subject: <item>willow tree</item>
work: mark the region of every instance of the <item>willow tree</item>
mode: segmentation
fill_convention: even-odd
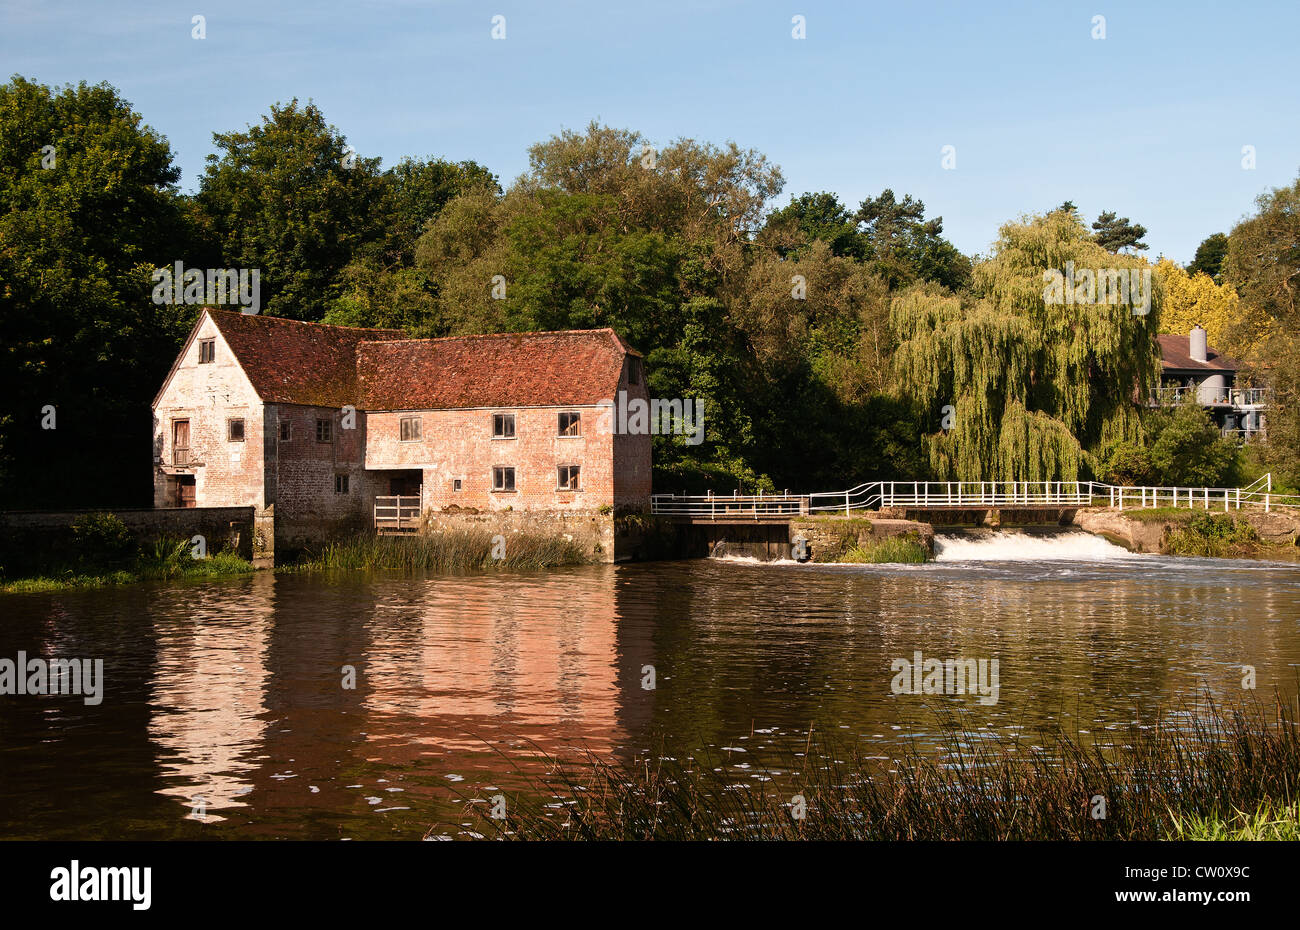
[[[1004,226],[991,258],[975,267],[970,291],[958,297],[928,285],[912,289],[895,300],[890,319],[899,344],[893,361],[900,392],[916,400],[932,419],[926,440],[930,465],[937,478],[948,480],[1075,480],[1093,451],[1106,442],[1141,439],[1137,399],[1146,397],[1159,378],[1156,336],[1162,298],[1161,283],[1142,259],[1109,253],[1094,241],[1075,215],[1061,211]]]

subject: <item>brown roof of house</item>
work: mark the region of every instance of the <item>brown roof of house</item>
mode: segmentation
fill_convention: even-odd
[[[400,330],[341,327],[208,308],[208,312],[263,402],[335,407],[357,404],[359,393],[357,381],[357,347],[363,340],[401,338]]]
[[[1241,367],[1236,360],[1218,353],[1212,346],[1207,349],[1207,361],[1203,362],[1191,358],[1189,348],[1190,337],[1186,335],[1162,335],[1157,337],[1161,353],[1163,369],[1198,371],[1237,371]]]
[[[335,407],[351,404],[361,409],[440,409],[481,406],[550,406],[592,404],[614,397],[626,354],[640,356],[609,329],[411,339],[398,330],[342,327],[207,308],[209,314],[263,402]]]
[[[493,407],[587,405],[614,398],[626,354],[640,355],[626,346],[611,329],[506,334],[362,343],[357,356],[363,409],[439,409],[489,406]]]

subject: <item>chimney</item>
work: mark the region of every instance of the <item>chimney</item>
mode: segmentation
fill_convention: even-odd
[[[1205,329],[1198,324],[1192,328],[1189,338],[1189,354],[1192,359],[1199,362],[1206,362],[1208,354],[1207,334]]]

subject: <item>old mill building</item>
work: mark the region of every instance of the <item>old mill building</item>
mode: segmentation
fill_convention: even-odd
[[[254,507],[257,551],[292,550],[349,529],[400,532],[474,526],[498,532],[534,531],[564,533],[602,560],[615,560],[613,513],[649,509],[651,486],[651,437],[609,429],[608,410],[621,391],[629,398],[646,397],[641,355],[609,329],[415,339],[393,330],[340,327],[204,308],[152,406],[155,507]]]

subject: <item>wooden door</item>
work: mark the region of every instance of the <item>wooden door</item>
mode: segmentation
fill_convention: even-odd
[[[190,427],[189,419],[173,420],[173,464],[178,465],[184,465],[189,463]]]
[[[196,490],[195,479],[193,476],[179,476],[176,478],[177,488],[177,507],[192,508],[196,506],[195,488]]]

